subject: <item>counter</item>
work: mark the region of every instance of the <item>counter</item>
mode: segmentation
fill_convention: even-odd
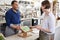
[[[7,37],[6,36],[6,40],[34,40],[38,38],[39,36],[39,34],[32,33],[32,36],[25,38],[20,37],[16,35],[11,36]]]

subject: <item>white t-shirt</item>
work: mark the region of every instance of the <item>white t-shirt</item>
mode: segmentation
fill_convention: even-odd
[[[45,15],[45,13],[43,13],[42,17],[43,21],[42,19],[42,26],[41,24],[42,28],[47,29],[48,29],[52,32],[50,33],[55,33],[55,24],[56,20],[54,15],[52,14],[54,13],[49,13],[49,15]]]

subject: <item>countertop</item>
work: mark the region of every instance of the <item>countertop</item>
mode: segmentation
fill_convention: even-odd
[[[6,40],[34,40],[39,37],[39,34],[32,33],[32,36],[24,38],[20,37],[16,35],[11,36],[7,37],[6,36]]]

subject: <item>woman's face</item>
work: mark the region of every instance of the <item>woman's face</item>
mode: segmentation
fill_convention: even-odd
[[[49,13],[49,9],[45,9],[45,6],[40,7],[43,9],[41,10],[47,14]]]
[[[41,7],[43,12],[45,12],[45,6],[43,6]]]

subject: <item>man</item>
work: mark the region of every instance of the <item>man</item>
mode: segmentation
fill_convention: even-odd
[[[42,4],[42,8],[41,6],[43,13],[42,17],[43,21],[42,19],[42,25],[40,26],[36,26],[36,28],[40,30],[39,39],[40,40],[53,40],[54,35],[53,37],[55,30],[54,32],[55,28],[55,18],[53,14],[53,13],[50,12],[50,2],[48,1],[43,1]]]
[[[20,17],[20,13],[18,9],[18,2],[17,1],[13,1],[11,2],[12,8],[7,11],[5,15],[6,23],[8,27],[9,28],[13,30],[14,30],[15,33],[17,33],[17,30],[20,30],[20,22],[21,24]],[[9,29],[8,28],[8,30],[9,30]]]

